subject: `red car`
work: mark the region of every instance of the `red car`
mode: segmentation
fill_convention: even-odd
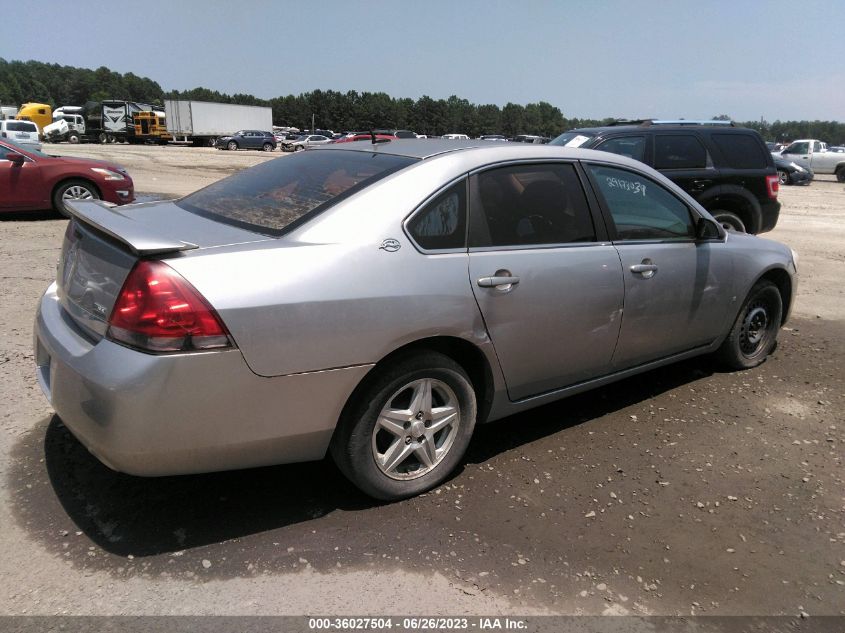
[[[0,139],[0,211],[20,211],[54,209],[64,215],[69,215],[63,201],[78,199],[100,199],[119,205],[130,203],[134,200],[134,183],[124,168],[107,161],[70,157],[50,156],[39,151],[25,148],[6,139]]]
[[[359,134],[350,135],[331,141],[333,143],[341,143],[361,141],[372,141],[372,136],[367,133],[357,133]],[[375,134],[376,139],[379,140],[390,141],[395,140],[396,137],[384,134]]]

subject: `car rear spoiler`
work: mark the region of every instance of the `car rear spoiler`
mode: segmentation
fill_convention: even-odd
[[[142,256],[196,249],[198,245],[191,243],[173,239],[119,212],[117,208],[102,201],[65,200],[65,205],[71,214],[78,220],[109,236],[125,245],[136,255]]]

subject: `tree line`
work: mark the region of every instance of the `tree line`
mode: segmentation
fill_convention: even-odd
[[[338,131],[383,128],[407,129],[431,135],[462,133],[472,136],[497,133],[506,135],[531,134],[553,137],[569,129],[607,124],[615,118],[597,119],[566,118],[559,108],[544,101],[524,105],[509,103],[501,107],[495,104],[475,104],[455,95],[443,100],[425,96],[416,99],[396,98],[382,92],[369,92],[320,90],[262,100],[250,94],[227,94],[201,87],[182,91],[164,91],[156,81],[130,73],[121,74],[102,66],[95,70],[33,61],[10,61],[0,58],[0,105],[19,105],[25,102],[47,103],[53,107],[110,99],[136,101],[162,106],[164,99],[187,99],[272,107],[274,125],[311,129],[312,115],[315,127]],[[833,121],[750,121],[739,124],[758,130],[765,139],[781,142],[798,138],[819,138],[831,144],[845,144],[845,123]],[[729,118],[724,114],[713,118]]]

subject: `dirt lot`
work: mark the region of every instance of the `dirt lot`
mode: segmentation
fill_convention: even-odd
[[[463,467],[448,484],[422,497],[390,505],[375,505],[349,485],[329,462],[202,476],[148,480],[119,475],[103,467],[69,435],[46,402],[35,381],[31,344],[33,311],[40,294],[53,278],[65,221],[49,214],[1,221],[0,396],[2,400],[0,574],[0,614],[453,614],[470,613],[845,614],[845,388],[845,249],[845,186],[824,176],[806,188],[783,188],[780,225],[770,235],[799,251],[800,290],[792,318],[773,357],[755,371],[721,374],[702,358],[660,370],[479,429]],[[50,152],[112,158],[130,169],[139,192],[181,196],[235,170],[280,155],[195,148],[61,145]]]

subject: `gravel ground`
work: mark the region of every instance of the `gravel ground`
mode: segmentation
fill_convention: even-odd
[[[783,212],[777,229],[768,235],[799,251],[800,295],[776,353],[760,367],[743,373],[720,373],[704,358],[665,368],[478,429],[463,467],[440,490],[400,503],[379,506],[360,494],[327,462],[192,477],[139,479],[111,472],[88,454],[56,419],[35,382],[31,349],[32,319],[37,298],[53,277],[65,221],[48,213],[2,219],[0,329],[1,471],[0,614],[541,614],[845,614],[845,418],[845,303],[841,281],[845,276],[845,186],[823,176],[809,187],[782,189]],[[139,192],[166,196],[183,195],[237,169],[280,155],[174,147],[49,145],[49,152],[111,158],[130,169]]]

